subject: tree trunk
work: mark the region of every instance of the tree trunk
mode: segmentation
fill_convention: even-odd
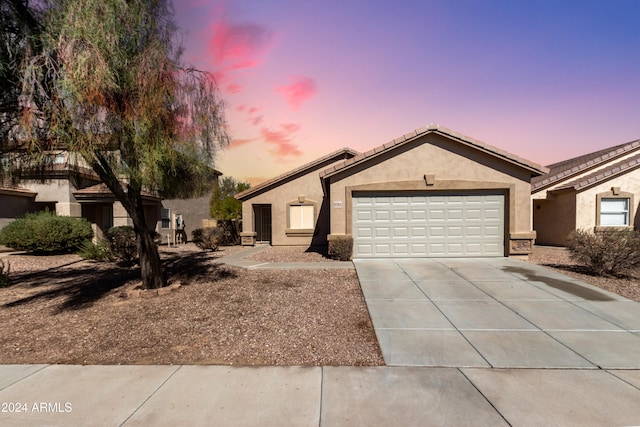
[[[137,243],[143,288],[148,289],[152,289],[164,287],[167,283],[162,266],[157,246],[153,239],[153,233],[146,224],[141,197],[139,194],[135,209],[128,213],[132,219],[137,239]]]

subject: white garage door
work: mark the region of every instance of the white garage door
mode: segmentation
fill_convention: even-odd
[[[373,257],[478,257],[504,256],[504,195],[495,194],[436,195],[412,194],[404,195],[397,194],[369,194],[353,195],[353,219],[354,257],[360,258]]]

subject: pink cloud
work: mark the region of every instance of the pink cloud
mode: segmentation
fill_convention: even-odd
[[[233,139],[229,147],[232,148],[247,144],[256,140],[255,138],[248,138],[246,139]]]
[[[292,109],[296,110],[300,108],[304,102],[313,97],[317,92],[315,80],[311,78],[303,76],[289,78],[291,85],[276,87],[276,91],[284,96],[285,99]]]
[[[251,117],[250,116],[249,121],[252,125],[257,126],[263,121],[263,115],[257,115],[259,116]]]
[[[292,134],[299,130],[299,126],[291,124],[284,124],[280,126],[280,130],[274,130],[267,128],[261,128],[261,134],[266,143],[276,146],[275,149],[270,152],[279,157],[300,157],[303,153],[297,146],[291,142]]]
[[[236,107],[236,111],[241,112],[245,111],[247,109],[247,105],[246,104],[242,104]]]
[[[244,86],[235,83],[231,83],[227,85],[226,90],[228,93],[233,94],[241,92],[244,90]]]
[[[208,45],[208,51],[214,65],[217,69],[215,73],[218,80],[223,81],[232,80],[234,71],[253,68],[259,65],[262,61],[262,56],[266,51],[272,39],[272,32],[259,24],[253,23],[235,23],[226,18],[223,10],[220,14],[223,18],[210,25],[211,36]],[[226,88],[233,94],[241,87],[232,81]]]

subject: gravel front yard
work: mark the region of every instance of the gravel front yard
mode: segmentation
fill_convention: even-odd
[[[382,365],[383,361],[355,273],[351,270],[247,270],[214,264],[216,258],[242,249],[226,248],[216,253],[198,251],[188,245],[177,250],[161,250],[170,273],[171,283],[181,285],[178,289],[163,295],[133,290],[139,282],[135,269],[121,268],[111,264],[87,262],[74,255],[47,257],[12,255],[2,258],[10,263],[13,285],[0,291],[0,363],[127,364],[224,364],[259,365]]]
[[[202,252],[190,244],[176,248],[160,248],[175,289],[162,295],[152,292],[135,290],[139,281],[136,270],[109,264],[88,262],[75,255],[52,256],[8,255],[3,258],[10,266],[13,285],[0,290],[0,363],[127,364],[226,364],[249,365],[383,365],[383,361],[355,273],[351,270],[247,270],[216,264],[216,258],[244,250],[239,247],[227,247],[216,253]],[[623,279],[593,277],[572,262],[565,248],[536,247],[530,261],[559,271],[610,291],[640,301],[640,283],[637,278]],[[297,247],[273,247],[252,257],[264,262],[333,262],[322,254]]]
[[[610,277],[600,277],[589,274],[585,269],[571,260],[569,250],[565,248],[551,247],[534,247],[533,253],[529,259],[530,262],[556,270],[590,284],[615,293],[625,297],[636,301],[640,301],[640,274],[637,274],[633,277],[625,279]]]

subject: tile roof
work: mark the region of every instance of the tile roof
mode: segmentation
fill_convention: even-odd
[[[292,170],[248,189],[235,195],[235,199],[242,200],[255,193],[277,184],[287,179],[319,166],[328,161],[335,160],[347,159],[360,154],[360,153],[347,147],[345,147]]]
[[[588,175],[584,176],[555,188],[552,191],[571,189],[578,191],[585,188],[605,181],[611,178],[638,168],[640,167],[640,152],[638,154],[615,163],[604,169],[600,169]]]
[[[103,183],[98,184],[74,191],[73,194],[79,199],[106,198],[111,198],[115,197],[109,188]],[[162,200],[159,196],[148,190],[142,190],[142,197],[146,199],[153,199]],[[126,189],[124,184],[121,186]]]
[[[380,154],[430,133],[436,133],[455,140],[463,144],[474,148],[529,170],[535,175],[540,175],[546,173],[548,169],[542,166],[480,141],[461,134],[447,128],[435,124],[431,124],[427,126],[404,135],[389,142],[331,167],[321,172],[321,178],[326,178],[365,160],[376,156]]]
[[[556,163],[548,166],[550,172],[545,175],[532,178],[532,191],[541,189],[567,179],[577,174],[602,165],[615,159],[616,158],[634,151],[640,149],[640,139],[630,142],[611,147]]]
[[[38,194],[35,192],[26,188],[21,187],[12,185],[0,184],[0,194],[11,195],[15,195],[28,197],[32,197]]]

